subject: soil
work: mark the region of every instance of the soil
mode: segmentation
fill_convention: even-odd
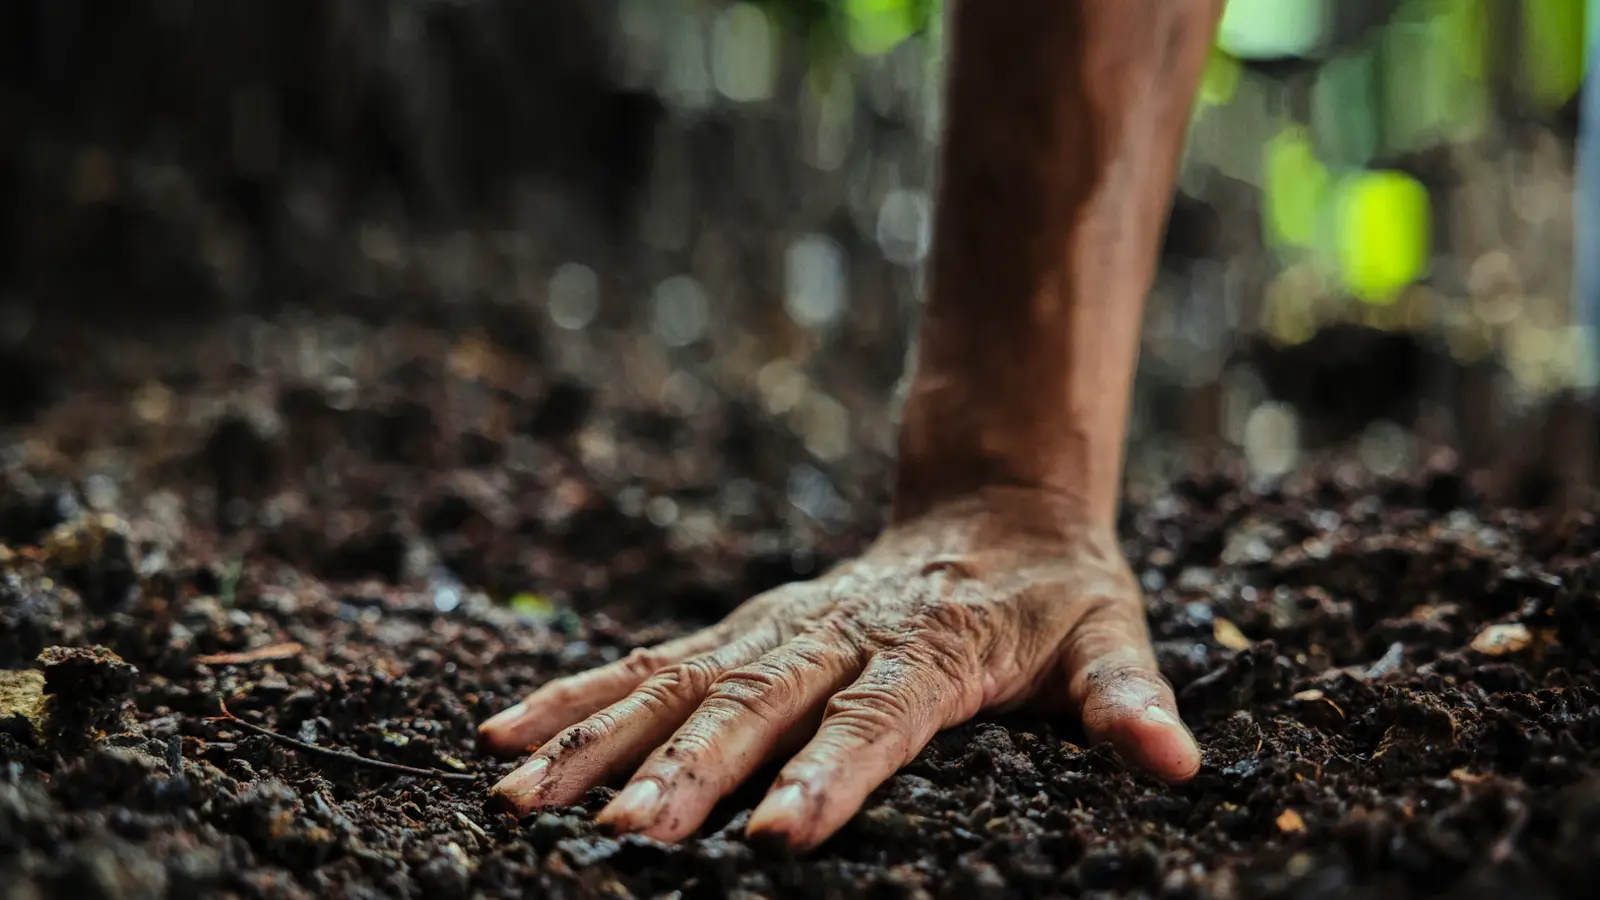
[[[595,789],[583,805],[515,820],[485,812],[486,789],[514,765],[479,754],[474,726],[538,684],[711,621],[754,591],[811,574],[860,547],[880,524],[881,490],[849,491],[850,474],[813,468],[780,424],[727,399],[690,418],[546,368],[503,344],[393,326],[360,335],[360,381],[291,382],[249,366],[217,335],[164,351],[107,341],[30,421],[13,426],[0,523],[0,823],[0,897],[601,897],[782,896],[1402,897],[1579,896],[1600,872],[1599,602],[1589,580],[1600,532],[1591,516],[1486,507],[1467,476],[1439,466],[1381,484],[1335,463],[1271,489],[1222,473],[1189,477],[1128,505],[1122,524],[1128,554],[1146,585],[1160,658],[1207,753],[1202,774],[1189,786],[1163,787],[1086,743],[1070,721],[980,720],[940,736],[833,841],[801,857],[744,841],[742,828],[762,783],[730,799],[702,834],[676,847],[601,833],[591,822],[611,790]],[[857,482],[879,484],[884,460],[867,461]]]

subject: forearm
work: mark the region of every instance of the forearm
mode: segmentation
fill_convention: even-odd
[[[904,410],[895,515],[903,520],[944,499],[987,486],[1039,487],[1081,504],[1093,520],[1110,523],[1115,513],[1144,296],[1150,287],[1194,93],[1220,14],[1223,0],[957,0],[951,13],[952,47],[928,297],[920,332],[917,367]]]

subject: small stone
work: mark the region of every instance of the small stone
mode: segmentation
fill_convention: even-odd
[[[95,610],[104,611],[120,606],[139,583],[139,568],[129,526],[116,516],[104,513],[81,516],[57,526],[45,539],[42,547],[46,563],[61,573],[68,584],[78,591],[86,605]]]

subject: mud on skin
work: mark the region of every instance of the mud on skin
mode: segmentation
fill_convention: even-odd
[[[226,458],[205,469],[173,464],[210,441],[206,424],[136,422],[112,388],[76,394],[104,415],[48,414],[29,433],[44,446],[71,446],[109,428],[129,436],[112,512],[126,541],[71,542],[60,529],[110,524],[29,512],[0,555],[0,667],[48,673],[9,680],[0,717],[0,879],[6,899],[81,890],[98,896],[401,897],[855,896],[1364,897],[1580,895],[1596,875],[1600,742],[1593,519],[1548,523],[1533,514],[1484,507],[1450,474],[1375,485],[1315,477],[1260,496],[1223,477],[1192,478],[1129,508],[1121,520],[1125,549],[1148,592],[1158,653],[1207,756],[1194,783],[1171,789],[1133,771],[1061,722],[981,720],[943,735],[881,789],[835,840],[800,858],[744,841],[743,825],[767,784],[759,779],[720,807],[705,830],[676,847],[607,835],[592,822],[611,790],[517,820],[484,811],[487,788],[514,767],[476,749],[476,725],[549,678],[590,668],[720,617],[735,598],[772,586],[776,540],[786,559],[843,559],[871,534],[878,497],[851,497],[860,528],[832,536],[759,487],[750,510],[700,544],[640,516],[624,491],[633,484],[715,511],[716,486],[752,471],[714,426],[687,424],[669,451],[695,465],[662,466],[660,448],[614,424],[637,412],[598,398],[584,416],[642,475],[554,451],[514,465],[508,452],[484,464],[481,441],[520,442],[516,431],[465,438],[434,393],[427,454],[396,460],[360,422],[381,419],[389,401],[377,392],[332,416],[339,448],[307,464],[296,447],[310,426],[299,418],[228,444],[278,474],[259,500],[213,502]],[[478,774],[470,784],[402,775],[303,752],[213,718],[221,695],[235,715],[291,738],[417,768]],[[68,485],[84,509],[85,479],[45,453],[7,473],[8,483]],[[140,572],[141,591],[83,602],[64,571]],[[508,593],[534,584],[547,599],[512,607],[474,599],[462,582]],[[196,662],[198,657],[299,643],[297,652],[233,664]],[[451,381],[442,356],[407,362],[424,380]],[[532,379],[500,400],[536,409],[543,383]],[[449,544],[457,579],[428,558]],[[211,524],[219,504],[248,526]],[[45,710],[72,729],[34,728]],[[198,377],[180,403],[213,389]],[[60,510],[57,491],[31,493]]]

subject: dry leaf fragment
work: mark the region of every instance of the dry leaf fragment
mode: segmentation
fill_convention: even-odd
[[[1532,643],[1533,637],[1529,629],[1524,625],[1518,623],[1494,624],[1482,630],[1472,641],[1470,645],[1471,649],[1488,656],[1502,656],[1518,652]]]
[[[1215,640],[1226,649],[1241,651],[1249,648],[1253,644],[1235,624],[1226,619],[1218,617],[1213,620],[1213,632]]]

